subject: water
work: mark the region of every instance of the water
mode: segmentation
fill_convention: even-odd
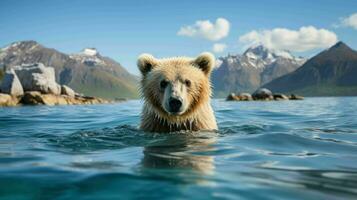
[[[309,98],[303,101],[261,102],[227,102],[215,99],[213,103],[220,130],[216,132],[157,134],[145,133],[137,129],[141,105],[141,101],[132,101],[110,105],[37,107],[0,108],[0,199],[151,199],[186,199],[190,198],[201,199],[349,199],[357,198],[357,97],[343,97],[339,98]]]

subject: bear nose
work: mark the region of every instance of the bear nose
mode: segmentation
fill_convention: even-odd
[[[182,101],[180,99],[171,97],[169,100],[170,111],[173,112],[178,112],[180,109],[182,105]]]

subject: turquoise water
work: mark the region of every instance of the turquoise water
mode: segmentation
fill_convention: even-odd
[[[160,134],[145,133],[137,129],[141,106],[141,101],[131,101],[111,105],[34,107],[0,108],[0,199],[173,199],[283,199],[350,199],[357,198],[357,98],[352,97],[340,98],[309,98],[303,101],[259,102],[227,102],[215,99],[213,103],[220,130],[215,133],[211,132]]]

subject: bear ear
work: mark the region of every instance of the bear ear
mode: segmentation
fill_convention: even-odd
[[[215,64],[215,59],[214,55],[208,52],[203,52],[205,53],[202,53],[193,61],[195,66],[196,66],[202,70],[206,75],[209,75],[211,72]]]
[[[145,75],[152,70],[152,68],[156,65],[158,61],[152,55],[148,54],[141,54],[138,59],[137,64],[138,67],[142,74],[143,75]]]

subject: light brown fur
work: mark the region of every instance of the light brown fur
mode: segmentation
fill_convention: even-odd
[[[141,88],[142,96],[144,100],[144,105],[142,113],[141,125],[140,126],[142,130],[154,132],[166,132],[186,130],[198,131],[199,130],[216,130],[217,126],[213,111],[210,104],[211,89],[210,76],[211,71],[214,65],[214,58],[211,54],[205,53],[194,59],[183,57],[178,57],[162,59],[158,59],[146,54],[139,57],[138,66],[142,73]],[[183,84],[188,79],[191,84],[185,88],[185,99],[187,102],[187,108],[182,114],[176,115],[171,114],[166,111],[163,106],[164,96],[163,92],[160,88],[160,80],[167,80],[170,84],[174,84],[178,83]]]

